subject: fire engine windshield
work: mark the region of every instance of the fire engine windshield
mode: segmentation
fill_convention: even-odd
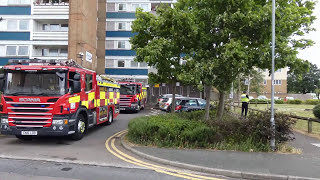
[[[134,84],[123,84],[122,86],[121,84],[120,90],[120,94],[123,95],[135,95],[136,91],[136,85]]]
[[[66,94],[66,73],[45,71],[27,72],[29,71],[12,71],[6,73],[6,81],[4,93],[6,95],[10,95],[17,96],[15,95],[36,96],[58,96]]]

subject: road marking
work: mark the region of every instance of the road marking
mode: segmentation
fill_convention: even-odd
[[[107,139],[105,145],[108,151],[117,157],[127,162],[150,169],[151,169],[157,172],[167,174],[169,175],[187,179],[205,179],[216,180],[220,180],[220,179],[204,176],[188,173],[187,173],[173,169],[149,163],[139,160],[131,156],[124,153],[118,149],[115,145],[115,138],[113,137],[120,137],[124,134],[128,132],[125,130],[117,133]],[[111,148],[110,146],[109,144],[111,144]]]
[[[320,143],[310,143],[315,146],[320,147]]]

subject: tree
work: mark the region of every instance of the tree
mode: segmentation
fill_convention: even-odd
[[[218,118],[221,119],[223,113],[225,92],[229,90],[232,83],[240,73],[247,73],[255,67],[266,69],[271,69],[271,14],[272,10],[271,1],[265,0],[240,0],[236,1],[232,0],[217,1],[207,0],[181,0],[176,4],[176,8],[185,13],[190,14],[194,22],[187,25],[195,24],[196,26],[187,29],[193,29],[197,32],[195,36],[187,32],[184,36],[189,38],[189,56],[191,60],[189,63],[195,67],[194,71],[189,72],[203,81],[206,86],[206,93],[210,93],[211,86],[215,86],[220,91],[219,105],[217,113]],[[298,67],[305,64],[303,60],[296,57],[298,53],[298,49],[303,49],[313,44],[312,40],[300,39],[298,38],[312,30],[310,27],[315,18],[312,14],[315,3],[311,0],[277,0],[276,27],[276,69],[282,68],[288,66],[293,70]],[[209,120],[209,105],[207,102],[206,113],[206,119]]]
[[[317,90],[316,89],[320,88],[320,69],[314,64],[310,63],[309,66],[309,70],[305,72],[289,71],[288,76],[288,91],[294,93],[301,93],[305,94],[306,93],[314,92]]]
[[[175,102],[176,82],[178,81],[178,77],[182,72],[181,55],[186,52],[186,48],[189,40],[184,35],[187,30],[189,34],[193,31],[187,27],[194,27],[188,24],[192,22],[186,14],[166,6],[158,8],[157,11],[158,17],[148,12],[142,12],[142,9],[138,9],[136,13],[137,19],[133,22],[132,31],[138,33],[136,36],[132,37],[130,41],[132,44],[132,49],[137,51],[137,55],[135,60],[139,62],[147,62],[149,66],[153,66],[157,69],[157,73],[150,73],[149,76],[150,81],[157,83],[171,83],[172,85],[173,98],[172,102],[171,111],[175,112]]]

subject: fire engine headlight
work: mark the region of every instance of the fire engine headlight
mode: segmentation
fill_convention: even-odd
[[[1,124],[8,124],[8,119],[6,118],[2,118],[1,120]]]
[[[53,120],[52,123],[54,125],[62,125],[64,122],[64,120]]]

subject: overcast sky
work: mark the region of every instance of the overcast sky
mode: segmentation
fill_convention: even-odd
[[[303,59],[308,60],[314,64],[317,64],[318,68],[320,68],[320,3],[319,1],[316,5],[314,12],[314,14],[317,18],[317,19],[312,26],[318,30],[312,32],[305,36],[305,38],[312,39],[315,43],[315,45],[311,47],[301,51],[300,52],[298,56],[298,57]]]

